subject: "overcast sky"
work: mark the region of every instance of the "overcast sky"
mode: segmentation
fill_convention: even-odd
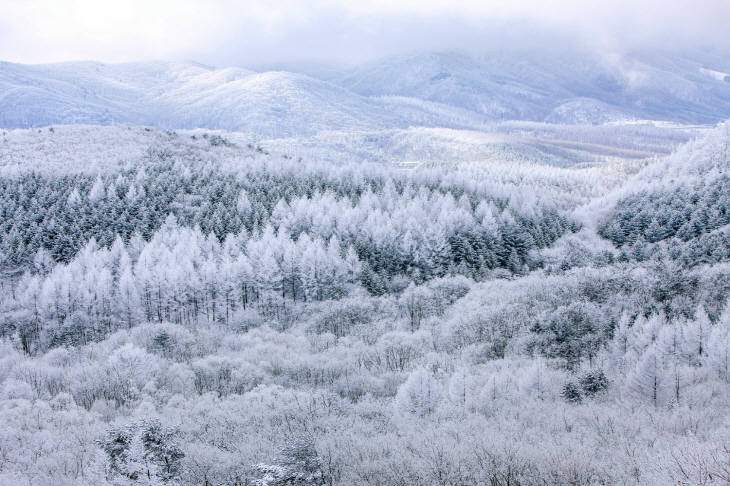
[[[514,46],[579,45],[603,51],[618,52],[637,47],[667,46],[673,49],[688,47],[727,49],[730,2],[723,0],[542,1],[530,0],[477,1],[465,0],[311,1],[297,0],[0,0],[0,60],[24,63],[38,63],[85,59],[112,62],[159,59],[194,60],[219,67],[234,66],[242,67],[293,61],[304,61],[351,65],[390,55],[428,50],[466,50],[477,52]]]

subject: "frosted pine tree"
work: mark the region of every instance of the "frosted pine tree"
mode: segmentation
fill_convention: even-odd
[[[244,188],[240,193],[237,199],[236,204],[236,209],[241,217],[242,219],[248,217],[250,212],[252,208],[247,192]]]
[[[517,379],[517,384],[520,392],[527,397],[532,397],[544,401],[559,396],[562,391],[562,385],[565,381],[563,375],[559,371],[551,369],[543,358],[537,358],[532,364],[521,371],[520,375]]]
[[[97,176],[93,186],[88,194],[88,199],[91,204],[96,204],[102,200],[105,196],[106,191],[104,183],[101,176]]]
[[[624,375],[628,367],[632,365],[630,361],[631,356],[627,356],[631,348],[630,345],[632,338],[632,330],[630,326],[630,317],[624,312],[621,316],[614,332],[614,338],[609,344],[606,354],[610,363],[609,368],[622,375]]]
[[[344,286],[348,281],[348,267],[341,255],[342,247],[339,238],[334,234],[329,240],[326,247],[324,258],[326,265],[327,277],[324,284],[328,287],[327,294],[328,297],[339,297],[342,293]]]
[[[301,235],[297,244],[301,251],[300,272],[300,276],[304,293],[308,301],[312,301],[319,300],[321,295],[320,284],[322,271],[321,264],[321,254],[323,252],[319,244],[320,240],[311,241],[306,235]]]
[[[659,345],[653,344],[647,348],[641,357],[634,370],[628,375],[625,390],[628,395],[634,399],[657,406],[662,403],[668,390],[671,390],[671,382],[664,366],[664,360],[665,356],[663,351]]]
[[[703,358],[706,354],[707,340],[709,336],[711,327],[710,320],[704,307],[700,307],[696,312],[695,319],[688,321],[684,327],[683,333],[684,335],[684,354],[686,359],[690,364],[697,365],[701,364]]]
[[[444,408],[446,411],[455,413],[459,415],[463,415],[475,408],[477,401],[478,388],[474,377],[465,369],[457,369],[451,376],[449,380],[445,395]]]
[[[106,439],[99,441],[99,445],[106,454],[109,466],[107,479],[116,486],[128,486],[137,485],[152,486],[165,485],[170,486],[179,484],[182,476],[182,461],[184,454],[178,445],[176,439],[176,430],[171,428],[163,429],[159,421],[155,420],[144,420],[138,423],[132,423],[121,429],[112,429],[108,434]]]
[[[719,321],[712,327],[706,345],[706,355],[703,360],[703,364],[707,365],[717,376],[726,382],[730,383],[730,305],[721,314]]]
[[[76,206],[80,204],[81,202],[81,198],[79,192],[77,188],[74,188],[71,192],[67,199],[67,204],[70,206]]]
[[[296,303],[298,296],[298,290],[301,284],[299,274],[300,270],[299,266],[301,257],[298,246],[291,239],[288,235],[280,230],[279,238],[282,249],[282,259],[281,263],[282,283],[282,295],[288,294]]]
[[[350,245],[347,250],[344,260],[347,275],[346,279],[348,283],[352,283],[356,281],[359,276],[362,269],[362,265],[358,257],[357,253],[352,245]]]

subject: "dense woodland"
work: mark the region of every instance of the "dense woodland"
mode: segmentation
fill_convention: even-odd
[[[138,157],[88,170],[5,170],[0,178],[0,417],[0,483],[23,485],[282,485],[286,484],[425,485],[730,484],[727,399],[730,388],[730,266],[729,128],[723,125],[619,184],[620,171],[469,163],[404,170],[385,165],[314,162],[214,134],[157,132]],[[19,138],[63,136],[30,130]],[[619,188],[605,191],[607,179]]]
[[[390,248],[408,232],[418,248],[425,246],[423,230],[442,240],[433,244],[465,247],[460,252],[471,255],[467,264],[475,268],[505,266],[514,249],[523,260],[530,250],[547,246],[568,230],[576,230],[579,225],[547,208],[508,207],[510,200],[492,197],[464,188],[443,187],[436,181],[414,181],[387,173],[357,180],[333,180],[323,173],[298,176],[292,173],[293,166],[285,174],[270,173],[265,164],[246,173],[228,174],[211,167],[192,168],[161,162],[126,173],[112,174],[94,179],[82,175],[57,178],[30,174],[2,181],[2,251],[11,264],[28,263],[41,248],[49,252],[56,262],[68,263],[91,238],[108,248],[119,235],[126,244],[137,233],[147,242],[171,213],[185,227],[198,227],[205,235],[212,234],[222,243],[228,235],[258,235],[271,223],[276,231],[296,239],[302,234],[327,239],[335,235],[346,244],[355,244],[361,257],[390,250],[400,262],[396,264],[384,257],[372,258],[374,267],[411,266],[415,263],[402,248]],[[467,255],[444,255],[442,266],[458,265]],[[166,154],[155,154],[164,161]]]

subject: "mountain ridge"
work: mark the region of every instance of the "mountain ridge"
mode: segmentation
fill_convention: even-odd
[[[511,120],[586,125],[652,120],[694,124],[715,123],[730,117],[730,84],[723,75],[730,72],[730,61],[721,56],[702,53],[680,56],[655,52],[622,56],[563,54],[532,55],[509,53],[478,56],[446,51],[388,58],[346,70],[304,64],[276,66],[291,71],[255,71],[234,67],[218,69],[191,61],[151,61],[114,64],[86,61],[36,65],[0,63],[0,125],[4,128],[30,128],[61,123],[152,125],[163,129],[204,128],[256,133],[270,137],[310,136],[325,130],[355,131],[420,126],[481,129],[490,122]]]

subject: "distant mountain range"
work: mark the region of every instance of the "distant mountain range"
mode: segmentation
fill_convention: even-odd
[[[22,128],[74,123],[150,125],[168,129],[203,128],[250,132],[272,137],[310,136],[324,130],[356,131],[429,126],[477,129],[493,121],[522,120],[569,124],[595,124],[647,119],[690,124],[713,124],[730,117],[730,58],[699,52],[681,56],[654,52],[620,56],[498,53],[479,57],[458,53],[433,53],[391,58],[347,70],[309,64],[277,65],[278,71],[257,72],[238,68],[217,69],[193,62],[138,62],[112,65],[86,61],[39,65],[0,63],[0,127]]]

